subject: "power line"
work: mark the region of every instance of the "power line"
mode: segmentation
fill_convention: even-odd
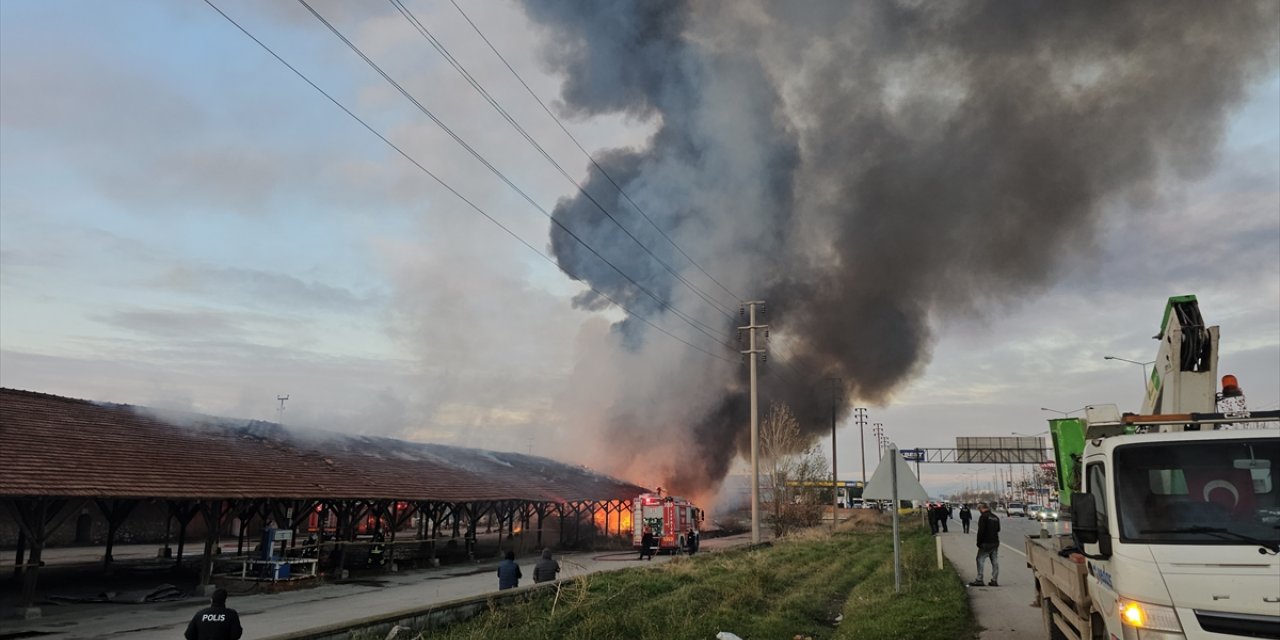
[[[571,184],[597,209],[631,240],[673,276],[704,301],[720,310],[727,317],[732,319],[732,312],[688,280],[656,254],[619,221],[606,207],[587,191],[484,87],[430,31],[401,0],[388,0],[418,32],[471,86],[501,116]]]
[[[283,65],[340,109],[421,171],[500,229],[532,251],[573,278],[586,282],[535,247],[421,164],[400,147],[391,141],[310,79],[223,11],[210,0],[204,0],[209,6]],[[671,338],[709,356],[733,364],[735,361],[711,352],[685,340],[630,309],[607,294],[587,284],[588,288],[632,316]]]
[[[332,33],[402,95],[460,146],[470,154],[544,216],[621,276],[664,308],[713,340],[719,342],[720,338],[712,334],[715,330],[689,317],[684,313],[659,297],[623,271],[594,248],[548,212],[529,195],[423,105],[317,11],[305,0],[296,0],[305,8]],[[727,344],[719,343],[729,349],[734,348]]]
[[[627,202],[687,260],[722,290],[736,300],[746,299],[728,289],[679,246],[661,227],[657,225],[617,182],[584,147],[547,105],[532,89],[458,4],[455,0],[451,0],[452,4],[490,49],[503,63],[529,94],[556,123],[565,134],[590,161],[595,168],[614,186]]]

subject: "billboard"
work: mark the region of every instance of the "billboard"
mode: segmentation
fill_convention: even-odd
[[[956,463],[1000,463],[1023,464],[1040,464],[1046,460],[1046,441],[1041,437],[1008,436],[1010,437],[956,437]]]

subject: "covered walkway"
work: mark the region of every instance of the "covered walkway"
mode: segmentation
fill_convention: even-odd
[[[528,455],[285,428],[277,424],[155,411],[141,407],[93,402],[3,388],[0,392],[0,533],[16,530],[13,571],[20,588],[19,610],[26,617],[40,614],[34,605],[43,550],[68,522],[95,513],[104,525],[103,572],[110,572],[117,533],[130,526],[130,517],[146,509],[163,513],[166,548],[171,529],[178,539],[175,563],[182,563],[189,532],[204,542],[199,555],[199,585],[212,584],[221,536],[235,535],[238,553],[257,542],[246,535],[268,524],[294,532],[288,545],[300,554],[298,531],[316,527],[330,538],[321,550],[339,575],[347,565],[359,531],[384,530],[394,559],[397,549],[413,549],[433,560],[438,539],[449,538],[471,555],[481,527],[497,530],[498,543],[524,531],[541,547],[544,529],[555,528],[558,543],[573,542],[597,532],[622,533],[628,529],[632,498],[647,489],[581,468]]]

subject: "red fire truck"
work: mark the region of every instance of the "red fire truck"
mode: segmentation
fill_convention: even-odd
[[[704,513],[686,499],[676,496],[663,496],[659,493],[643,493],[638,496],[634,503],[633,532],[633,547],[638,550],[641,546],[644,529],[648,528],[657,541],[658,551],[680,551],[685,549],[688,531],[698,531]]]

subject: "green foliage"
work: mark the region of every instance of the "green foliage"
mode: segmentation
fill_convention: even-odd
[[[920,527],[904,537],[903,551],[902,594],[894,594],[894,573],[891,554],[888,562],[881,562],[874,573],[855,587],[844,605],[844,618],[837,638],[865,640],[911,638],[921,640],[956,640],[976,637],[977,626],[970,607],[964,585],[952,567],[941,571],[937,569],[933,538]]]
[[[815,638],[968,638],[974,628],[965,593],[953,571],[939,572],[927,566],[931,556],[930,537],[916,533],[908,541],[908,593],[895,599],[892,593],[892,541],[884,532],[844,532],[834,535],[805,535],[762,549],[711,553],[655,566],[597,574],[563,584],[558,594],[550,590],[522,604],[496,608],[470,621],[429,633],[432,638],[471,639],[506,637],[557,639],[713,638],[719,630],[731,631],[745,638],[792,638],[798,634]],[[858,626],[873,623],[871,636]],[[844,622],[838,625],[834,620],[843,610]],[[929,635],[943,628],[948,634]],[[888,586],[883,585],[887,568]]]

